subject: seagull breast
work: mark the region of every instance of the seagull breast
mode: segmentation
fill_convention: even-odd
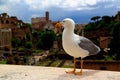
[[[89,52],[88,51],[83,49],[80,47],[79,46],[80,40],[79,36],[78,36],[74,34],[70,34],[68,35],[63,32],[62,42],[63,48],[67,54],[68,54],[72,56],[77,58],[80,57],[84,57],[88,56]]]

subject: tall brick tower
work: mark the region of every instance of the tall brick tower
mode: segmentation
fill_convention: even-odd
[[[49,13],[50,12],[46,11],[46,21],[49,21]]]

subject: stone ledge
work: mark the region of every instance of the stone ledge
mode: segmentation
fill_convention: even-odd
[[[66,74],[65,71],[67,70],[71,70],[71,68],[63,68],[53,67],[49,67],[33,66],[29,66],[13,65],[0,65],[0,80],[120,80],[120,72],[111,71],[107,71],[93,70],[84,69],[83,71],[83,75],[79,76],[71,74]],[[78,72],[78,69],[77,70]]]

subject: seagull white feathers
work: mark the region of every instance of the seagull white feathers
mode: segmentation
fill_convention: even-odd
[[[72,73],[80,75],[82,74],[82,67],[83,63],[82,58],[87,57],[85,56],[93,55],[99,52],[100,50],[100,48],[93,43],[93,42],[86,38],[82,36],[80,36],[74,33],[75,23],[72,19],[68,18],[64,19],[61,23],[64,28],[62,36],[62,42],[63,48],[67,54],[68,54],[74,57],[74,70],[66,73]],[[79,58],[77,57],[81,57],[81,71],[79,72],[75,72],[76,70],[76,58]]]

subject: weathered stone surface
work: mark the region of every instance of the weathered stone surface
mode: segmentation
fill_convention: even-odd
[[[80,76],[72,74],[66,74],[65,71],[67,70],[71,70],[71,68],[62,68],[52,67],[48,67],[32,66],[22,66],[18,65],[20,66],[16,65],[0,65],[0,80],[120,80],[120,72],[110,71],[106,71],[94,70],[90,70],[84,69],[83,71],[83,75]],[[80,69],[76,70],[79,71],[79,70]]]

